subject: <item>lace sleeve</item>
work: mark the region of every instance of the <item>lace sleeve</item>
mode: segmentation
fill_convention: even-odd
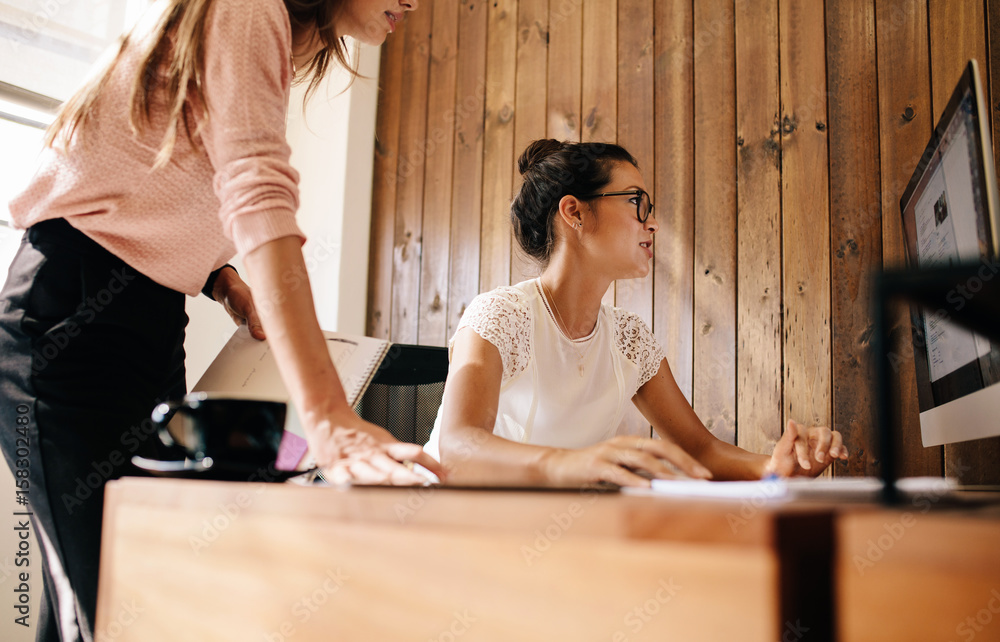
[[[475,297],[466,309],[455,332],[467,326],[498,349],[503,363],[503,381],[507,380],[523,371],[528,363],[531,352],[530,339],[530,317],[523,293],[515,288],[501,287]],[[449,350],[453,347],[454,338],[451,339]]]
[[[617,347],[627,359],[639,366],[639,376],[636,387],[636,391],[640,388],[656,374],[664,357],[662,349],[643,320],[637,314],[615,307],[616,337]]]

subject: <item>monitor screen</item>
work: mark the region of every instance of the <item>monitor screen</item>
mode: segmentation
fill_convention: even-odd
[[[971,61],[959,82],[900,202],[908,263],[917,268],[944,266],[981,262],[987,269],[978,278],[994,278],[994,260],[997,255],[997,188],[992,149],[977,64]],[[1000,435],[1000,345],[957,324],[952,317],[983,286],[981,280],[965,283],[958,283],[947,295],[950,307],[929,311],[911,305],[913,343],[923,445],[930,446]]]

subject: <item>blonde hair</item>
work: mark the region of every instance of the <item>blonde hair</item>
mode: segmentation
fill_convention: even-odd
[[[165,166],[172,154],[177,138],[178,127],[183,124],[188,140],[196,146],[197,130],[193,131],[185,107],[190,96],[196,104],[206,105],[202,127],[209,118],[203,87],[205,22],[213,0],[162,0],[164,7],[153,15],[155,23],[144,36],[145,24],[141,23],[122,38],[117,50],[71,98],[66,101],[47,130],[44,141],[46,146],[55,147],[58,141],[66,145],[91,119],[94,107],[124,52],[133,39],[140,37],[144,40],[140,61],[132,79],[129,103],[129,124],[135,134],[141,133],[149,122],[152,96],[158,89],[164,91],[168,115],[167,125],[153,168]],[[335,32],[335,22],[344,4],[344,0],[284,0],[293,30],[315,26],[323,47],[303,68],[296,70],[293,82],[297,84],[309,80],[305,95],[307,99],[313,94],[333,61],[348,71],[352,79],[358,76],[356,66],[352,65],[345,40]]]

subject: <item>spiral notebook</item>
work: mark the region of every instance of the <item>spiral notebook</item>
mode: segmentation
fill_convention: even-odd
[[[260,399],[282,401],[290,404],[286,422],[286,430],[277,464],[278,469],[293,469],[306,453],[304,432],[267,341],[258,341],[251,336],[246,326],[240,326],[212,362],[192,390]],[[364,393],[382,362],[390,346],[388,341],[364,336],[324,331],[327,348],[345,391],[349,405],[353,407]]]

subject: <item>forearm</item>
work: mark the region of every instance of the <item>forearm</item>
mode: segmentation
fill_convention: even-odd
[[[244,258],[260,317],[284,382],[307,430],[321,418],[352,412],[329,354],[317,320],[299,237],[282,237],[259,247]]]
[[[459,484],[508,483],[512,485],[546,485],[550,480],[545,468],[549,458],[556,449],[519,443],[497,436],[482,428],[460,424],[454,424],[446,427],[442,432],[440,443],[440,462],[448,472],[449,482]]]
[[[691,453],[713,473],[713,479],[719,481],[752,480],[760,479],[764,475],[766,466],[770,458],[767,456],[753,453],[713,437],[698,454]]]

